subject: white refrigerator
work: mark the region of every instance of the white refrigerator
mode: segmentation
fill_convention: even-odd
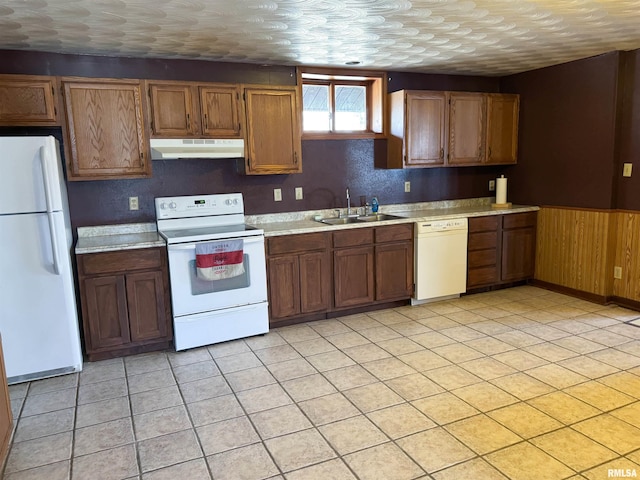
[[[9,384],[27,381],[79,371],[83,368],[71,257],[72,237],[67,196],[58,142],[53,136],[26,137],[0,137],[0,331],[3,341],[6,370]]]

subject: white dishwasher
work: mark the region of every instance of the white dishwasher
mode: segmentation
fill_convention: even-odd
[[[416,223],[414,231],[415,243],[415,266],[414,270],[415,292],[412,301],[413,305],[441,299],[457,297],[466,290],[467,266],[467,248],[468,226],[467,218],[450,219]]]

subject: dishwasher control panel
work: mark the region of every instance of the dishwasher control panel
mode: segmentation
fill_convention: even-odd
[[[457,218],[453,219],[439,220],[424,222],[418,222],[416,225],[416,234],[443,231],[456,230],[467,230],[468,226],[467,218]]]

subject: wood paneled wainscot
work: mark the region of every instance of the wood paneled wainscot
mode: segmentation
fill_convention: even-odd
[[[0,126],[55,126],[60,125],[58,114],[56,88],[57,90],[57,81],[56,77],[21,75],[0,75]]]
[[[148,136],[144,125],[143,112],[144,97],[140,80],[129,80],[62,78],[67,130],[67,175],[69,180],[93,180],[146,177],[151,175]]]
[[[640,259],[637,254],[640,250],[640,212],[570,208],[562,207],[543,207],[540,211],[537,245],[536,273],[535,280],[552,288],[571,291],[580,296],[604,303],[611,301],[638,309],[640,305]],[[615,278],[617,273],[620,278]]]
[[[13,420],[7,381],[2,348],[2,340],[0,336],[0,469],[3,468],[7,455],[13,429]]]
[[[90,361],[168,348],[173,337],[168,288],[168,272],[165,248],[149,248],[77,255],[85,346],[87,355]]]
[[[331,295],[333,288],[333,282],[331,276],[331,269],[330,250],[331,238],[329,233],[313,233],[267,238],[267,250],[268,254],[267,263],[269,295],[270,324],[274,325],[286,318],[290,319],[302,315],[323,313],[331,309]]]

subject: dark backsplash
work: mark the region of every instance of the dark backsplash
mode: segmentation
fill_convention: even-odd
[[[381,204],[417,202],[489,196],[488,181],[514,167],[474,167],[398,170],[374,169],[374,149],[386,149],[386,140],[303,140],[303,173],[291,175],[246,176],[237,173],[235,160],[157,160],[153,162],[153,177],[148,179],[68,182],[68,190],[73,226],[155,221],[154,198],[162,196],[172,196],[240,192],[244,194],[246,214],[256,214],[346,207],[346,188],[349,187],[353,205],[360,205],[360,195],[365,195],[370,202],[371,196],[377,196]],[[139,196],[140,211],[128,211],[128,196]],[[282,202],[273,202],[273,188],[282,188]],[[295,200],[294,188],[303,186],[304,200]],[[411,181],[411,193],[404,193],[404,181]]]

